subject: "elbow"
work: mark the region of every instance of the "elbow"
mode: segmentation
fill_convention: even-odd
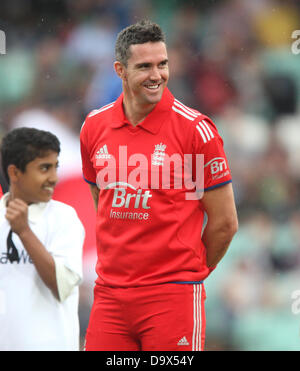
[[[224,232],[228,235],[228,239],[231,241],[236,233],[237,233],[239,226],[237,217],[235,217],[225,221],[223,228]]]
[[[225,240],[229,243],[233,238],[236,233],[237,233],[239,225],[238,224],[238,219],[235,217],[231,217],[233,218],[227,218],[222,220],[217,228],[216,228],[219,232],[219,233],[223,235],[224,240]]]
[[[232,237],[237,233],[239,226],[238,220],[236,216],[232,221],[230,226],[230,230],[232,234]]]

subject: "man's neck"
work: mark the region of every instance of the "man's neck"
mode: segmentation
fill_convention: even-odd
[[[155,108],[156,104],[142,105],[138,104],[138,103],[125,98],[124,96],[123,103],[123,107],[125,115],[129,121],[133,126],[136,126],[144,120],[151,111]]]

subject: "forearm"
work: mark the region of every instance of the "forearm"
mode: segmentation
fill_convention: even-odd
[[[204,231],[202,238],[203,243],[206,248],[206,252],[207,266],[210,268],[215,267],[219,263],[226,253],[230,244],[235,233],[233,230],[219,227],[208,223]]]
[[[59,298],[56,278],[55,263],[52,255],[48,252],[44,246],[30,228],[30,226],[23,231],[19,235],[20,240],[21,240],[24,247],[27,251],[39,275],[45,284],[52,292],[56,299]]]

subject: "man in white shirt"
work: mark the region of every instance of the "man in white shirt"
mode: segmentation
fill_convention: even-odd
[[[1,147],[2,169],[9,184],[9,192],[0,199],[0,350],[79,350],[79,326],[78,311],[79,291],[78,286],[82,279],[82,248],[84,240],[84,229],[74,209],[67,205],[51,199],[57,180],[58,157],[60,150],[60,144],[56,136],[48,132],[30,128],[19,128],[10,132],[3,138]]]

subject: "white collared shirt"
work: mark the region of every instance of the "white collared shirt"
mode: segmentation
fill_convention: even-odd
[[[29,226],[53,257],[56,265],[56,272],[59,291],[64,292],[66,285],[70,291],[64,296],[62,301],[58,301],[40,277],[28,254],[17,235],[13,233],[12,239],[17,249],[19,257],[19,262],[10,262],[7,257],[7,237],[11,226],[5,217],[8,194],[4,194],[0,201],[0,350],[79,350],[79,329],[78,310],[79,292],[78,285],[82,278],[82,248],[84,240],[84,229],[75,211],[72,207],[60,202],[52,200],[47,203],[29,204],[28,211]]]

